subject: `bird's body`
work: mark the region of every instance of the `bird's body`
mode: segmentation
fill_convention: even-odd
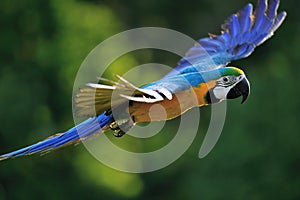
[[[165,78],[147,85],[142,88],[149,89],[158,90],[158,88],[162,88],[167,89],[172,93],[172,99],[165,98],[161,101],[153,102],[155,103],[137,102],[132,102],[129,106],[129,113],[136,123],[140,122],[159,121],[172,119],[177,117],[190,109],[194,107],[199,107],[204,106],[210,104],[214,94],[209,91],[217,85],[217,79],[221,78],[225,71],[236,71],[237,76],[243,75],[243,71],[237,68],[224,68],[216,69],[212,71],[200,73],[198,72],[194,72],[186,73],[181,75],[177,75]],[[178,83],[180,83],[181,88],[177,87]],[[218,102],[225,99],[218,99]],[[166,116],[161,113],[166,112]]]
[[[161,79],[155,82],[146,85],[140,88],[135,86],[120,76],[115,76],[120,82],[116,82],[101,78],[102,83],[88,83],[85,87],[81,88],[79,93],[74,98],[77,116],[86,116],[88,119],[65,132],[54,135],[40,142],[16,151],[9,153],[0,156],[0,160],[27,155],[46,152],[85,140],[109,129],[115,130],[115,136],[121,136],[137,123],[142,122],[157,121],[173,119],[194,107],[199,107],[229,99],[233,99],[242,96],[242,103],[246,100],[250,91],[250,86],[245,74],[242,70],[235,67],[228,67],[227,64],[233,60],[244,58],[248,56],[253,52],[255,47],[261,44],[273,35],[285,18],[286,14],[285,11],[277,15],[277,11],[279,4],[279,0],[271,0],[269,3],[265,0],[259,0],[255,11],[250,3],[246,7],[230,17],[222,26],[223,30],[220,35],[214,35],[210,34],[209,37],[200,39],[197,44],[188,51],[185,57],[180,60],[177,67]]]
[[[161,101],[152,104],[141,102],[136,102],[129,106],[129,112],[134,118],[136,123],[140,122],[159,121],[167,120],[175,118],[179,116],[190,109],[197,106],[199,107],[204,106],[209,104],[205,97],[210,89],[215,85],[215,81],[211,81],[207,83],[202,83],[195,87],[191,87],[185,90],[177,92],[175,96],[171,100],[165,99]],[[161,113],[166,112],[166,116]],[[189,96],[191,98],[185,98]]]

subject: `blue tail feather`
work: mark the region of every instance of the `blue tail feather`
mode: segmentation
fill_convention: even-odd
[[[80,142],[98,134],[111,123],[114,121],[112,115],[107,115],[104,113],[96,117],[90,118],[78,125],[72,128],[65,132],[53,135],[49,137],[44,140],[32,145],[23,148],[6,154],[0,155],[0,161],[11,158],[34,154],[39,153],[43,153],[57,149],[66,146]]]

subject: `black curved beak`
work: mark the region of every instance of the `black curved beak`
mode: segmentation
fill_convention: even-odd
[[[239,97],[242,96],[242,99],[241,104],[246,101],[250,93],[250,86],[249,82],[245,76],[243,79],[230,90],[227,95],[227,99],[234,99]]]

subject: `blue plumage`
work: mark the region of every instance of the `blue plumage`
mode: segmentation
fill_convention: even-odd
[[[102,128],[113,122],[112,114],[108,115],[104,113],[97,117],[91,118],[72,128],[65,132],[54,135],[42,141],[27,147],[8,153],[0,156],[0,161],[8,158],[16,157],[38,153],[43,153],[69,145],[77,143],[81,141],[89,138],[102,131]]]
[[[270,37],[271,37],[286,17],[286,12],[283,12],[277,15],[277,11],[279,4],[279,0],[271,0],[269,7],[266,0],[259,0],[256,8],[253,12],[253,8],[252,4],[248,4],[236,14],[231,15],[221,27],[223,31],[220,36],[210,35],[210,37],[200,39],[197,44],[188,51],[185,57],[182,58],[175,69],[177,71],[173,71],[168,75],[174,75],[186,72],[186,68],[196,68],[199,72],[208,71],[217,68],[226,66],[231,61],[247,57],[254,51],[255,47],[261,44]]]
[[[142,88],[144,88],[152,90],[160,88],[165,88],[173,94],[177,93],[175,92],[186,90],[190,88],[191,86],[194,87],[198,86],[200,83],[204,83],[206,81],[200,73],[191,71],[190,73],[186,73],[179,75],[161,79],[157,81],[147,85]]]
[[[112,114],[107,114],[113,108],[111,97],[113,91],[119,89],[123,92],[120,96],[124,98],[118,101],[117,107],[125,102],[124,99],[137,102],[151,103],[165,100],[166,99],[171,100],[173,94],[195,87],[210,80],[216,80],[223,76],[227,76],[237,72],[236,76],[240,76],[244,73],[236,68],[225,67],[231,61],[247,57],[254,51],[255,47],[261,44],[266,40],[271,37],[281,24],[286,16],[285,11],[277,15],[277,11],[279,4],[279,0],[271,0],[268,6],[267,0],[259,0],[257,6],[254,11],[252,4],[248,4],[236,14],[231,15],[221,27],[222,31],[220,35],[214,35],[210,34],[209,37],[199,39],[197,44],[194,45],[178,63],[177,67],[160,80],[149,84],[141,88],[137,88],[125,80],[119,77],[122,83],[122,85],[109,80],[101,79],[112,86],[97,84],[90,84],[86,87],[82,88],[75,101],[77,108],[81,109],[78,115],[83,116],[89,116],[89,119],[63,133],[59,133],[33,145],[0,156],[0,160],[38,153],[43,153],[85,140],[109,128],[115,131],[120,131],[119,127],[122,126],[128,131],[133,125],[132,120],[124,120],[122,117],[119,121],[113,118]],[[249,84],[245,76],[242,83],[236,85],[238,89],[234,88],[227,93],[228,100],[243,95],[243,102],[249,94]],[[219,97],[223,94],[218,90],[215,97],[226,98],[224,97]],[[134,96],[130,91],[135,91]],[[210,97],[209,102],[214,101]],[[173,109],[169,112],[173,113]]]

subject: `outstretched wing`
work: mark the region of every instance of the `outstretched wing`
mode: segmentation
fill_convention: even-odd
[[[141,102],[152,103],[164,100],[164,98],[172,99],[172,93],[164,88],[159,88],[156,90],[144,88],[139,88],[135,86],[120,76],[116,75],[116,78],[119,79],[120,83],[109,80],[102,78],[98,78],[106,84],[101,84],[89,83],[84,87],[80,89],[79,93],[76,94],[74,98],[75,111],[77,116],[82,116],[91,117],[102,114],[104,112],[109,112],[113,109],[129,101]]]
[[[81,88],[79,92],[75,95],[74,100],[76,115],[79,116],[91,117],[99,115],[105,112],[109,113],[112,109],[129,102],[138,102],[153,103],[161,101],[165,99],[171,100],[176,92],[186,90],[193,86],[197,86],[204,81],[201,75],[197,72],[193,73],[187,73],[176,76],[169,77],[168,79],[162,79],[155,82],[148,84],[141,88],[135,86],[120,76],[116,75],[116,77],[120,82],[120,83],[112,81],[107,79],[101,78],[100,79],[104,84],[88,83],[85,87]]]
[[[246,5],[244,9],[240,10],[238,13],[231,15],[225,23],[221,26],[222,30],[221,35],[214,35],[210,34],[208,37],[198,40],[198,43],[187,52],[185,57],[181,59],[174,71],[170,72],[167,76],[194,71],[207,71],[221,67],[225,67],[231,61],[247,57],[254,51],[255,47],[261,44],[273,35],[273,34],[278,28],[286,17],[286,12],[283,12],[277,15],[277,11],[279,4],[279,0],[271,0],[268,5],[267,0],[258,0],[258,4],[254,12],[252,4]]]

